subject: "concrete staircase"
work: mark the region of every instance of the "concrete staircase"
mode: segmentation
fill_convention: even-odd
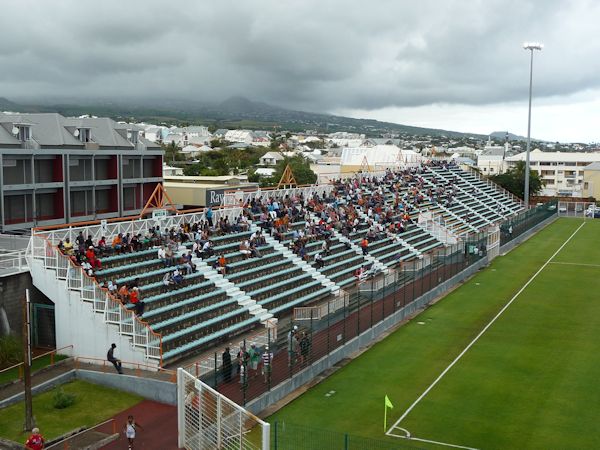
[[[273,318],[273,314],[269,313],[266,309],[261,306],[248,295],[210,266],[203,260],[199,258],[193,258],[193,262],[196,266],[196,268],[204,277],[206,279],[213,282],[217,287],[223,289],[229,297],[234,298],[240,306],[247,308],[252,316],[257,316],[262,324],[266,326],[268,320]]]
[[[294,264],[298,266],[305,272],[311,275],[312,278],[319,281],[325,287],[329,287],[332,294],[336,295],[340,292],[340,287],[323,274],[295,254],[288,248],[272,236],[267,233],[263,233],[266,242],[274,248],[276,252],[283,254],[286,259],[291,260]],[[255,228],[256,225],[252,224]]]

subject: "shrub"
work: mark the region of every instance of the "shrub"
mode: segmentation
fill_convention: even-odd
[[[22,361],[22,348],[21,343],[14,335],[10,335],[0,337],[0,368],[7,367],[18,363]]]
[[[64,409],[69,407],[73,405],[76,400],[76,396],[73,394],[64,392],[62,388],[58,388],[55,392],[53,396],[53,405],[55,409]]]

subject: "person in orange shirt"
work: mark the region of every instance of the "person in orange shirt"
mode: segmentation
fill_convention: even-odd
[[[122,248],[122,236],[119,232],[114,238],[112,242],[113,251],[120,252]]]
[[[123,303],[128,303],[130,294],[126,284],[122,284],[124,285],[118,290],[119,299],[120,298]]]

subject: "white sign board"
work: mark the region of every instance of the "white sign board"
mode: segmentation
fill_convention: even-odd
[[[106,219],[104,219],[100,221],[100,226],[101,236],[107,236],[108,234],[108,223]]]
[[[156,218],[165,217],[168,215],[167,212],[167,210],[163,209],[156,209],[152,211],[152,218]]]

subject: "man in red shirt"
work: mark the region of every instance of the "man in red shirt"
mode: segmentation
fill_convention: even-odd
[[[31,435],[26,442],[25,445],[27,449],[36,450],[42,450],[44,447],[44,443],[45,441],[43,437],[40,433],[38,428],[33,428]]]

